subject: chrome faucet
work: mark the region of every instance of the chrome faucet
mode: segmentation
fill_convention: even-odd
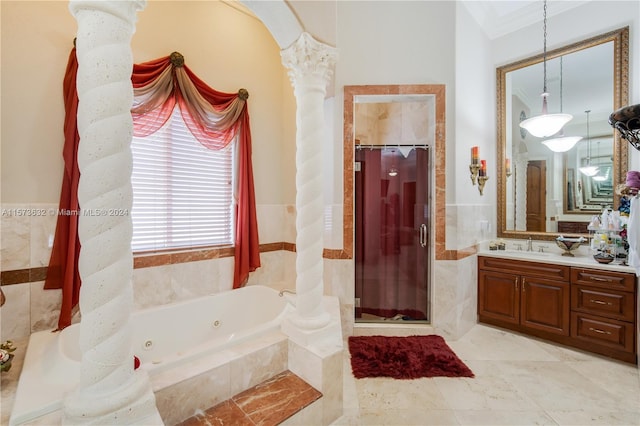
[[[282,289],[281,291],[280,289],[279,296],[282,297],[283,297],[285,293],[294,294],[294,295],[296,294],[295,291],[287,289]]]
[[[529,252],[533,251],[533,249],[532,240],[530,236],[527,242],[527,247],[526,251]]]

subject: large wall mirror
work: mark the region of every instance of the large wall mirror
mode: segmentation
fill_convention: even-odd
[[[498,236],[508,238],[554,239],[561,234],[585,234],[591,217],[606,207],[617,208],[619,198],[614,188],[625,181],[628,164],[627,145],[608,123],[609,114],[628,104],[628,27],[627,27],[547,52],[546,70],[549,113],[567,113],[574,116],[557,135],[546,138],[537,138],[519,126],[520,121],[542,114],[542,90],[544,78],[543,54],[497,68],[498,168]],[[568,150],[553,149],[542,142],[550,139],[571,136],[582,138]]]

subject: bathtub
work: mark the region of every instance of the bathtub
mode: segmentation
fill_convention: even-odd
[[[183,381],[186,377],[178,377],[175,372],[188,370],[192,375],[207,369],[212,359],[219,363],[222,353],[245,342],[260,338],[271,332],[279,333],[282,320],[293,308],[286,298],[279,296],[278,291],[264,286],[253,285],[217,294],[133,312],[131,316],[133,354],[140,359],[142,369],[147,371],[154,391],[171,385],[167,381]],[[57,333],[46,331],[33,333],[30,338],[11,416],[10,425],[20,425],[61,409],[64,395],[75,388],[79,380],[81,353],[79,342],[80,324],[74,324]]]

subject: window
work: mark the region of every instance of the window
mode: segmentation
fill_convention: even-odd
[[[133,163],[132,179],[133,193],[132,221],[133,227],[132,250],[139,251],[186,248],[190,247],[233,244],[234,226],[233,174],[234,142],[220,150],[209,150],[197,141],[185,125],[177,105],[170,118],[160,130],[146,137],[133,137],[132,145]]]

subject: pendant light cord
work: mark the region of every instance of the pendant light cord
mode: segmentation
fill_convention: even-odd
[[[563,111],[563,56],[560,56],[560,113],[564,112]]]
[[[547,2],[548,1],[544,0],[543,13],[543,97],[547,92],[547,33]]]
[[[585,112],[587,116],[587,133],[588,153],[588,161],[587,165],[590,166],[591,164],[591,145],[589,129],[589,112],[590,114],[591,110],[586,110]]]

